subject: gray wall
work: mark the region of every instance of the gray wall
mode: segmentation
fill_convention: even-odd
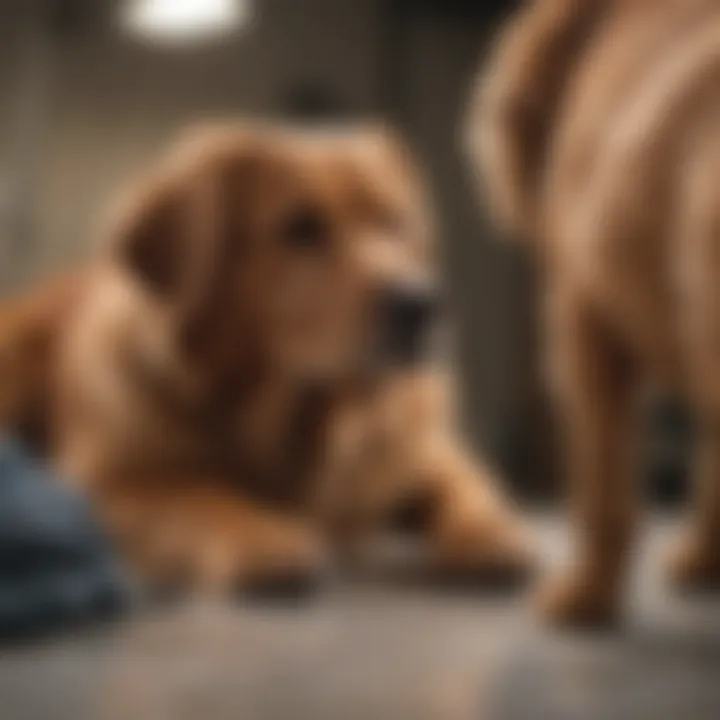
[[[517,436],[526,420],[532,379],[529,373],[530,338],[528,334],[527,279],[521,249],[496,234],[478,206],[469,166],[464,155],[462,134],[468,97],[487,30],[467,21],[465,17],[440,19],[431,13],[411,21],[407,35],[409,77],[404,120],[431,172],[442,214],[445,264],[459,327],[460,358],[466,380],[463,386],[466,412],[477,435],[493,448],[499,450],[511,439],[517,452]]]
[[[86,225],[108,193],[181,127],[196,118],[271,113],[278,108],[284,91],[297,79],[313,78],[337,89],[352,110],[365,114],[374,108],[377,70],[374,40],[376,3],[347,0],[260,0],[255,29],[211,47],[183,49],[146,47],[121,35],[111,23],[102,18],[77,30],[57,45],[54,75],[53,121],[41,191],[43,196],[42,267],[54,267],[83,252],[86,245]]]

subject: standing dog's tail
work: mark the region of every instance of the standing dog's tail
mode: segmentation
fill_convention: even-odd
[[[546,155],[552,141],[553,129],[572,70],[583,51],[586,40],[599,21],[603,3],[595,0],[534,0],[516,15],[502,34],[486,70],[482,73],[472,100],[467,136],[470,154],[493,213],[507,232],[534,240],[538,233],[538,207]]]

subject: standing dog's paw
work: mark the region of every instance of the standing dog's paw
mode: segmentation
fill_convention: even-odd
[[[704,542],[694,535],[690,535],[680,541],[668,558],[666,569],[668,579],[672,586],[682,591],[699,591],[720,590],[720,550],[715,543]]]
[[[616,625],[619,617],[618,599],[612,591],[587,573],[579,571],[567,571],[559,576],[552,578],[542,586],[538,595],[538,604],[541,616],[552,625],[564,627],[591,628],[607,628]]]

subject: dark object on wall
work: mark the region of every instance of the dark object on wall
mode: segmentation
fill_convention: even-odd
[[[407,119],[407,91],[413,75],[410,59],[410,50],[412,26],[415,21],[423,18],[438,22],[465,23],[477,28],[478,46],[489,27],[495,29],[498,23],[522,4],[522,0],[486,0],[482,2],[475,0],[386,0],[382,6],[380,50],[381,56],[379,85],[383,110],[396,121],[401,122]]]
[[[130,595],[129,588],[106,539],[95,522],[85,499],[63,487],[51,473],[35,462],[20,447],[0,438],[0,640],[14,640],[77,626],[81,622],[104,619],[116,615],[127,605]]]
[[[57,35],[64,38],[70,39],[82,30],[90,15],[97,10],[92,0],[52,0],[46,3],[46,11],[52,28]]]
[[[296,122],[304,122],[309,123],[334,121],[341,120],[349,114],[339,95],[333,89],[312,81],[296,82],[286,94],[283,103],[283,112],[286,117]]]

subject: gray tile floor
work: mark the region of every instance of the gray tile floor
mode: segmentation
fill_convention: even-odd
[[[659,576],[660,564],[671,534],[669,523],[656,521],[647,529],[637,565],[628,622],[621,633],[592,637],[543,631],[534,621],[524,598],[442,593],[436,590],[368,580],[339,583],[302,608],[212,607],[195,604],[152,615],[146,614],[110,628],[33,647],[0,650],[0,719],[5,720],[240,720],[600,720],[707,720],[720,718],[720,598],[676,598],[666,591]],[[558,523],[545,519],[537,523],[547,555],[558,561],[565,551],[564,532]]]

